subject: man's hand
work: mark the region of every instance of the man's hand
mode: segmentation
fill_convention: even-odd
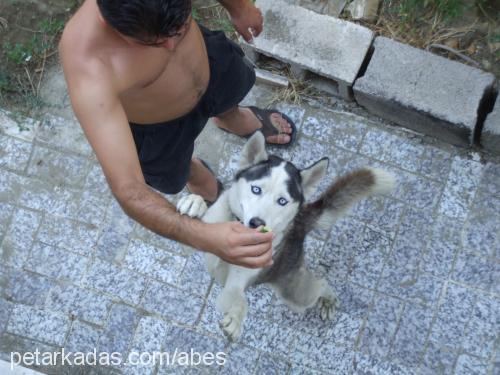
[[[207,231],[210,237],[209,244],[209,248],[206,249],[227,262],[237,265],[249,268],[260,268],[272,265],[272,247],[273,233],[261,233],[256,229],[251,229],[238,222],[224,222],[226,223],[208,224]]]
[[[257,37],[262,32],[263,26],[263,17],[261,11],[254,5],[252,1],[233,2],[229,1],[220,1],[223,6],[227,9],[230,16],[230,19],[236,30],[248,43],[252,43],[253,37]]]

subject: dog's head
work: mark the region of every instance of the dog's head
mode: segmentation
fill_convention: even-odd
[[[235,184],[232,189],[230,201],[232,211],[248,227],[256,228],[261,225],[269,227],[273,232],[278,233],[284,230],[297,214],[303,202],[310,197],[325,174],[328,166],[328,159],[324,158],[301,170],[291,163],[273,155],[268,155],[265,148],[265,139],[261,132],[256,132],[249,140],[243,149],[239,165],[240,169],[235,178]]]

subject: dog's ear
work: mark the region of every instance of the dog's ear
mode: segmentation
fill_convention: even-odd
[[[239,163],[240,169],[244,169],[250,166],[266,160],[268,159],[268,155],[265,148],[265,139],[263,134],[259,131],[256,131],[250,138],[245,145],[242,151],[242,155]]]
[[[323,158],[318,161],[314,163],[310,166],[304,169],[300,172],[302,179],[302,186],[304,193],[304,197],[307,201],[314,193],[318,185],[321,180],[325,175],[328,167],[329,162],[329,158]]]

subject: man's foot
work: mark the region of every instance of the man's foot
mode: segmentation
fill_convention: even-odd
[[[198,158],[193,157],[191,161],[190,170],[190,175],[187,184],[187,189],[193,194],[201,195],[205,201],[212,203],[216,200],[220,192],[219,190],[221,187],[212,171]]]
[[[295,128],[291,120],[283,116],[279,111],[269,110],[261,110],[255,107],[245,107],[237,106],[221,115],[214,117],[214,121],[219,128],[240,136],[248,137],[258,130],[262,131],[266,138],[266,142],[272,144],[285,146],[291,143]]]

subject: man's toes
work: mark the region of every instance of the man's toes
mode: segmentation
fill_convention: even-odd
[[[277,134],[279,135],[275,135],[269,136],[266,138],[268,143],[283,144],[289,143],[291,139],[289,135],[285,134]]]
[[[292,128],[291,126],[286,119],[282,117],[280,113],[276,113],[271,116],[272,121],[276,128],[280,130],[280,132],[290,134],[292,133]]]

